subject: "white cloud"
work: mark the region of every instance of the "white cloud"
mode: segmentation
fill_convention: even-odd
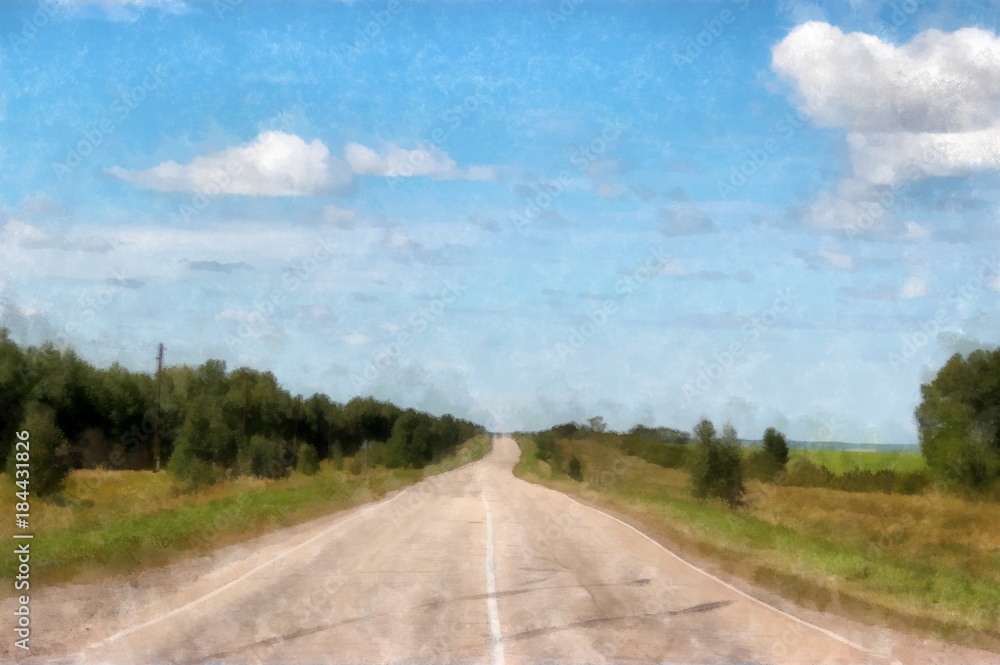
[[[956,177],[1000,169],[1000,38],[993,32],[970,27],[950,33],[934,30],[922,31],[904,45],[893,45],[867,33],[846,33],[826,23],[813,21],[797,27],[772,49],[772,69],[794,88],[791,97],[801,113],[819,127],[845,128],[853,174],[831,191],[824,191],[804,215],[804,223],[819,228],[888,232],[896,185],[938,177]],[[904,235],[913,237],[909,225]]]
[[[63,251],[79,251],[95,253],[106,253],[112,249],[111,244],[103,238],[96,236],[86,236],[72,239],[59,235],[47,233],[33,226],[10,218],[0,231],[0,244],[13,244],[25,249],[51,249]]]
[[[357,333],[351,333],[342,337],[343,341],[349,345],[354,346],[358,346],[366,344],[369,342],[369,338],[363,334]]]
[[[910,299],[924,297],[928,295],[929,291],[929,287],[925,280],[917,276],[910,276],[900,289],[899,296],[904,299]]]
[[[326,146],[319,139],[308,143],[298,136],[276,131],[265,131],[249,143],[204,156],[200,156],[185,164],[169,161],[145,170],[129,170],[117,166],[109,168],[108,172],[137,187],[162,191],[200,192],[211,195],[224,194],[259,196],[300,196],[316,194],[348,184],[351,176],[343,162],[331,156]]]
[[[841,127],[864,132],[949,132],[983,128],[995,123],[1000,92],[1000,40],[994,33],[976,28],[966,28],[950,33],[932,29],[917,34],[909,43],[899,46],[881,41],[878,37],[860,32],[846,34],[827,23],[813,21],[798,26],[772,49],[772,68],[795,87],[795,100],[799,109],[821,127]]]
[[[445,152],[434,146],[428,149],[420,148],[408,150],[391,143],[384,144],[379,152],[359,143],[350,142],[344,148],[345,159],[355,174],[388,177],[427,177],[438,180],[489,180],[495,177],[494,171],[488,167],[474,166],[464,169],[459,169],[455,161]]]
[[[928,177],[948,177],[968,175],[983,171],[1000,169],[1000,123],[989,128],[958,133],[917,133],[905,132],[883,133],[849,133],[847,137],[854,172],[857,177],[876,185],[893,185],[906,180],[919,180]]]

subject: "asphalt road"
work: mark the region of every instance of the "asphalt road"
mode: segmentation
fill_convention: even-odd
[[[283,532],[193,568],[178,567],[142,583],[67,588],[36,605],[36,642],[43,650],[38,662],[51,662],[64,653],[66,662],[109,663],[425,663],[649,662],[684,663],[892,663],[898,659],[873,653],[841,635],[779,611],[694,568],[624,523],[556,492],[514,478],[510,472],[519,452],[512,439],[498,438],[490,455],[475,464],[429,479],[380,502]],[[75,615],[77,627],[59,632]]]

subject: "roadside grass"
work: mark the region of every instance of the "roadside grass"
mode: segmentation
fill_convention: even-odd
[[[514,474],[634,518],[678,553],[704,558],[729,573],[774,592],[802,606],[834,613],[874,625],[887,626],[981,648],[1000,650],[1000,532],[995,503],[975,502],[929,492],[916,496],[845,492],[831,489],[777,486],[753,481],[747,483],[749,505],[746,509],[730,510],[721,503],[695,500],[690,494],[686,470],[663,468],[620,453],[610,446],[587,440],[562,441],[567,451],[584,461],[584,484],[538,474],[530,462],[535,446],[529,437],[517,437],[523,453]]]
[[[898,472],[908,472],[923,471],[927,469],[925,460],[921,454],[908,452],[889,452],[858,450],[813,450],[791,449],[789,459],[804,458],[819,466],[823,466],[833,473],[840,474],[856,469],[866,471],[892,470]]]
[[[42,584],[94,581],[115,574],[166,564],[183,557],[198,554],[377,499],[390,492],[482,458],[491,449],[488,435],[479,435],[461,445],[455,454],[421,470],[373,468],[356,475],[335,469],[325,460],[316,475],[308,476],[295,472],[285,479],[271,480],[240,476],[196,492],[185,492],[183,483],[166,472],[83,470],[71,472],[64,492],[59,497],[44,501],[31,497],[31,580]],[[14,511],[13,486],[6,475],[1,475],[6,490],[0,498],[0,508],[12,515]],[[16,556],[0,557],[0,576],[12,580],[16,571]],[[13,529],[5,523],[0,536],[10,542]],[[11,596],[13,587],[9,584],[0,597]]]

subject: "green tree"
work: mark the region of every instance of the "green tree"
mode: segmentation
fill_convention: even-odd
[[[289,452],[281,440],[260,435],[254,435],[247,446],[241,451],[240,456],[239,468],[244,472],[262,478],[275,479],[285,477],[288,473],[292,460]]]
[[[62,491],[70,469],[68,444],[64,435],[55,422],[55,412],[51,407],[35,402],[27,404],[24,418],[18,431],[27,431],[29,445],[27,454],[18,459],[19,453],[26,452],[15,449],[9,457],[7,469],[11,477],[15,476],[15,463],[27,458],[29,464],[30,478],[29,491],[41,497],[57,494]]]
[[[994,484],[1000,476],[1000,349],[992,351],[978,350],[965,357],[955,353],[945,364],[931,383],[921,386],[922,401],[915,412],[922,452],[931,471],[947,484],[983,490]]]
[[[195,472],[204,475],[202,467],[206,465],[222,470],[232,468],[235,464],[238,450],[237,439],[238,435],[224,422],[219,404],[221,399],[203,394],[192,399],[186,410],[186,415],[174,445],[174,449],[167,467],[177,476],[191,480]]]
[[[588,427],[592,432],[599,433],[604,433],[607,428],[604,418],[601,416],[596,416],[588,419]]]
[[[694,429],[694,437],[697,443],[692,466],[692,491],[697,498],[721,498],[732,508],[744,504],[743,497],[746,491],[743,481],[744,477],[740,445],[735,429],[730,425],[726,425],[721,438],[717,436],[714,426],[708,419],[702,419]]]
[[[319,469],[319,460],[317,451],[313,446],[304,443],[299,446],[296,467],[297,471],[305,475],[315,475]]]
[[[570,478],[579,481],[583,481],[582,469],[582,465],[579,459],[574,455],[572,455],[569,461],[568,468],[568,474]]]
[[[786,439],[784,435],[773,427],[768,427],[765,431],[763,437],[763,448],[778,464],[782,468],[787,464],[789,457],[789,451]]]

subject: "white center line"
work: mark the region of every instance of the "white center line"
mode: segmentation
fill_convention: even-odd
[[[491,512],[483,488],[480,484],[481,498],[485,509],[486,519],[486,577],[487,609],[490,627],[491,645],[491,665],[504,665],[505,659],[496,590],[494,551],[494,537]]]

